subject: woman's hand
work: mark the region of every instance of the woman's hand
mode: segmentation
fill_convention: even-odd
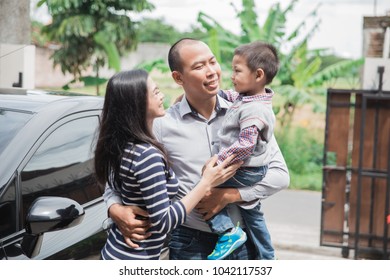
[[[119,204],[113,204],[109,209],[109,215],[116,224],[121,232],[125,240],[126,244],[133,248],[137,248],[140,246],[131,240],[139,241],[147,239],[151,234],[146,232],[150,227],[150,223],[147,218],[149,214],[144,210],[136,206],[126,206]]]
[[[231,161],[235,158],[235,155],[232,155],[225,159],[220,165],[216,165],[217,161],[217,157],[216,155],[209,159],[206,163],[203,169],[202,180],[206,180],[212,187],[218,186],[233,176],[238,168],[242,165],[243,162],[240,162],[229,165]]]

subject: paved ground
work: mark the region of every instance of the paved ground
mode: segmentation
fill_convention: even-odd
[[[284,190],[263,201],[262,205],[265,215],[267,223],[276,251],[277,258],[283,260],[327,260],[332,259],[345,260],[341,255],[341,248],[336,248],[320,246],[320,231],[321,209],[321,193],[310,191]],[[350,258],[354,256],[350,253]]]

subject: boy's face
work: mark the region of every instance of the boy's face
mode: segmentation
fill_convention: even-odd
[[[257,73],[250,70],[246,63],[246,59],[242,56],[234,55],[232,62],[232,75],[231,77],[233,85],[236,91],[240,93],[245,93],[248,95],[253,95],[258,93],[258,84],[256,83]]]
[[[174,70],[173,77],[177,83],[182,86],[187,95],[194,97],[204,98],[205,97],[215,96],[218,92],[219,88],[221,73],[221,68],[214,55],[208,46],[202,42],[196,42],[181,47],[180,52],[180,56],[182,63],[182,70],[180,73]]]

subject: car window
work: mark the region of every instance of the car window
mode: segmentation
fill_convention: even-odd
[[[82,204],[101,196],[104,191],[97,184],[94,176],[93,157],[95,132],[98,126],[98,116],[77,119],[68,122],[59,127],[48,136],[40,146],[23,169],[21,173],[21,180],[24,217],[30,205],[37,197],[44,196],[58,196],[71,198]]]
[[[4,193],[0,194],[0,239],[5,237],[17,231],[17,226],[16,203],[16,191],[15,180],[12,180],[11,184],[6,187]]]
[[[8,110],[0,108],[0,153],[2,152],[8,143],[20,130],[27,122],[32,116],[32,114],[20,111],[16,111]]]

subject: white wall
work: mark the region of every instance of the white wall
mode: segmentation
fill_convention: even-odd
[[[382,91],[390,91],[390,58],[372,58],[366,57],[365,60],[363,76],[363,89],[374,90],[379,89],[379,80],[378,67],[383,65],[384,69],[382,84]]]
[[[378,67],[384,67],[384,71],[382,79],[382,91],[390,91],[390,29],[388,26],[385,32],[385,36],[383,46],[383,58],[376,58],[366,57],[364,66],[363,75],[363,89],[375,90],[379,88],[379,78]]]
[[[54,51],[53,49],[37,47],[36,52],[35,81],[36,88],[59,88],[73,80],[73,76],[69,73],[63,74],[59,66],[53,67],[53,62],[50,58]],[[168,53],[170,47],[168,44],[154,43],[139,43],[137,50],[134,51],[121,58],[121,70],[127,70],[132,69],[141,63],[163,58],[167,63]],[[110,69],[106,66],[100,70],[100,77],[109,78],[116,72],[114,70]],[[94,76],[95,74],[91,67],[83,72],[83,76],[91,75]]]
[[[0,44],[0,88],[8,88],[13,87],[13,84],[19,82],[19,73],[23,73],[22,84],[22,88],[30,88],[30,89],[35,87],[35,46],[31,45],[4,44]]]

